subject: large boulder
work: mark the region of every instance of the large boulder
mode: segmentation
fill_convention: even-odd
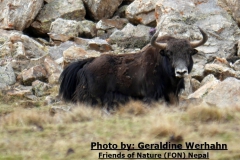
[[[8,35],[8,40],[4,43],[6,43],[11,46],[11,50],[9,55],[6,56],[10,56],[17,57],[20,55],[20,56],[24,56],[29,59],[32,58],[37,58],[42,56],[46,54],[46,50],[48,50],[42,45],[33,39],[27,36],[17,32],[12,32],[14,33],[10,33],[9,37]]]
[[[79,25],[77,21],[73,20],[66,20],[61,18],[57,18],[54,22],[51,23],[50,31],[49,35],[52,40],[55,41],[59,41],[63,42],[67,41],[72,38],[78,36],[79,29]]]
[[[97,33],[98,37],[103,38],[101,39],[105,39],[109,38],[109,37],[112,33],[118,29],[120,30],[124,28],[128,22],[129,21],[125,18],[115,18],[113,19],[101,19],[96,25]]]
[[[129,5],[126,9],[126,18],[132,23],[136,24],[140,24],[154,26],[156,25],[155,8],[156,3],[160,1],[158,0],[135,0],[134,2]],[[160,0],[162,1],[164,0]]]
[[[109,43],[112,44],[116,44],[121,47],[128,48],[140,48],[144,47],[148,42],[149,44],[150,37],[149,33],[150,29],[151,28],[143,25],[139,25],[135,26],[129,23],[121,30],[118,30],[113,33],[109,38]]]
[[[239,71],[240,71],[240,59],[236,61],[233,65],[234,70]]]
[[[1,12],[0,17],[1,21],[0,22],[0,28],[5,29],[12,29],[22,31],[26,28],[30,26],[30,25],[37,15],[41,8],[43,4],[43,0],[17,0],[19,1],[11,0],[2,0],[4,1],[0,1],[0,8]]]
[[[44,96],[50,93],[47,93],[47,90],[52,87],[48,84],[43,82],[42,82],[38,80],[37,80],[33,82],[32,83],[32,91],[35,96],[39,97]]]
[[[80,37],[91,38],[96,37],[97,33],[96,24],[94,22],[87,20],[82,20],[84,21],[80,21],[78,22],[79,26],[79,33],[78,33]]]
[[[62,71],[62,70],[61,66],[54,61],[51,57],[47,56],[44,60],[44,66],[47,72],[48,78],[49,85],[50,84],[57,84],[58,82],[58,80]]]
[[[114,13],[118,8],[122,2],[122,0],[84,0],[82,1],[86,4],[85,5],[88,12],[88,16],[89,16],[94,20],[101,20],[103,18],[111,18]]]
[[[67,42],[62,43],[58,46],[53,46],[49,48],[49,54],[53,60],[56,60],[61,58],[62,56],[63,58],[63,51],[67,50],[68,48],[72,46],[76,46],[76,45],[75,43],[71,41],[67,41]]]
[[[70,47],[66,50],[63,52],[63,60],[64,58],[63,66],[64,64],[63,68],[64,68],[69,64],[76,61],[81,60],[92,57],[96,57],[100,56],[100,53],[98,52],[91,52],[87,51],[84,49],[80,47],[75,46],[71,46],[73,47]]]
[[[240,80],[239,80],[231,77],[226,79],[220,83],[210,92],[204,97],[205,102],[211,105],[219,107],[239,107],[240,105]]]
[[[40,65],[36,65],[38,66],[35,66],[27,70],[24,70],[21,74],[23,84],[27,86],[31,86],[33,81],[38,80],[45,82],[47,82],[48,77],[47,79],[47,73],[44,67]]]
[[[94,39],[89,40],[88,45],[88,49],[93,50],[95,50],[101,52],[108,52],[112,50],[112,48],[108,43],[106,40],[103,40],[98,38],[94,38]]]
[[[218,4],[224,9],[229,12],[232,16],[237,22],[240,27],[240,1],[238,0],[218,0]]]
[[[45,5],[38,15],[35,20],[31,25],[32,29],[34,30],[35,34],[46,34],[49,32],[50,26],[53,21],[58,18],[61,18],[71,20],[78,20],[76,21],[83,20],[85,17],[86,13],[82,0],[53,0],[51,1]]]
[[[9,85],[11,85],[15,83],[16,81],[16,77],[12,67],[10,63],[8,63],[8,64],[4,66],[0,66],[0,89],[2,89],[8,86]]]
[[[210,81],[206,83],[201,87],[199,88],[193,93],[188,96],[189,99],[194,98],[203,98],[217,86],[220,81],[216,79],[211,81]]]
[[[160,36],[167,34],[182,38],[187,38],[192,41],[197,40],[203,38],[197,27],[198,26],[205,30],[209,36],[208,41],[204,45],[197,48],[206,57],[207,61],[211,61],[215,56],[227,58],[235,55],[237,51],[235,46],[237,41],[240,37],[240,31],[236,23],[228,13],[217,5],[217,0],[165,0],[163,1],[159,1],[156,6],[156,12],[158,27],[156,28],[160,29]]]
[[[212,74],[216,77],[221,80],[223,80],[229,77],[232,77],[239,78],[239,72],[233,70],[233,69],[217,64],[206,64],[204,70],[205,75]]]

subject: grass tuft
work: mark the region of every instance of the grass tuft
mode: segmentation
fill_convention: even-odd
[[[223,121],[228,121],[234,119],[234,114],[227,109],[223,109],[215,107],[207,106],[197,106],[195,107],[190,107],[187,111],[188,116],[191,121],[209,122],[211,122],[218,121],[216,122]]]
[[[120,106],[120,107],[117,113],[120,115],[131,115],[138,116],[146,114],[148,109],[146,105],[146,104],[143,103],[139,101],[132,101],[130,102],[125,105]]]

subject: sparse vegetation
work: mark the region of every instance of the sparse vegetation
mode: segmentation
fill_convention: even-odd
[[[121,107],[115,112],[108,114],[103,109],[80,105],[74,106],[70,104],[65,104],[65,106],[71,105],[72,109],[63,111],[60,107],[54,109],[54,114],[51,114],[51,106],[41,105],[41,107],[34,106],[30,107],[16,105],[17,101],[0,104],[0,159],[55,159],[81,159],[88,160],[97,159],[99,151],[90,151],[90,142],[111,143],[120,144],[121,142],[135,144],[136,146],[140,142],[150,143],[169,142],[181,143],[188,142],[205,143],[203,142],[214,143],[216,142],[228,144],[228,151],[210,151],[210,159],[240,159],[239,151],[240,121],[240,108],[217,108],[206,106],[191,106],[184,110],[180,107],[168,107],[158,104],[154,104],[150,106],[137,102],[132,102]],[[162,151],[145,151],[148,153],[162,153]],[[114,153],[118,151],[106,151]],[[132,151],[121,151],[125,153]]]

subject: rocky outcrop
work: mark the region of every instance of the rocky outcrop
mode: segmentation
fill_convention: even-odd
[[[205,84],[201,87],[198,89],[193,93],[188,96],[189,99],[194,98],[204,98],[204,96],[205,96],[214,89],[217,84],[218,86],[218,84],[220,81],[216,79],[217,80],[209,81],[209,82]]]
[[[67,20],[60,18],[57,19],[51,23],[50,29],[50,33],[48,33],[50,37],[53,41],[57,41],[64,42],[69,40],[70,39],[78,36],[79,29],[79,25],[77,21],[73,20]]]
[[[89,54],[89,52],[88,52],[82,48],[80,47],[73,46],[71,47],[70,47],[66,50],[63,52],[64,66],[65,67],[70,63],[75,61],[85,59],[91,57],[96,57],[100,55],[101,54],[99,54],[95,52],[95,54]]]
[[[88,15],[90,17],[94,20],[101,20],[103,18],[110,18],[112,17],[114,13],[122,2],[122,0],[83,0],[83,1],[85,4]]]
[[[156,3],[160,1],[157,0],[137,0],[133,1],[126,9],[126,17],[131,23],[136,24],[141,24],[150,26],[154,26],[156,25],[155,8]],[[162,1],[164,0],[159,0]]]
[[[48,78],[48,83],[51,84],[57,84],[58,82],[58,80],[62,71],[62,69],[60,65],[55,62],[52,58],[48,56],[48,58],[47,56],[44,60],[44,66],[47,72]]]
[[[48,3],[43,7],[33,23],[31,25],[32,29],[39,34],[45,34],[49,33],[50,27],[52,22],[58,18],[62,18],[68,20],[77,20],[77,21],[85,19],[86,12],[82,0],[53,0]]]
[[[144,47],[148,42],[149,44],[150,34],[149,36],[150,27],[149,27],[142,25],[137,25],[136,27],[129,23],[121,30],[118,30],[113,33],[109,38],[109,43],[112,44],[116,44],[119,46],[126,48],[140,48]]]
[[[35,100],[39,97],[48,95],[49,88],[58,84],[58,80],[63,68],[72,62],[92,57],[96,57],[102,54],[112,54],[135,53],[148,44],[151,37],[151,32],[156,29],[160,29],[159,36],[169,34],[181,38],[186,38],[192,41],[201,39],[202,36],[199,31],[198,26],[207,32],[209,38],[206,44],[195,49],[200,52],[193,56],[194,62],[193,68],[191,74],[185,79],[186,85],[186,89],[182,94],[182,98],[197,99],[211,105],[221,107],[229,105],[235,106],[240,99],[234,97],[240,97],[238,85],[240,77],[240,53],[239,6],[240,2],[232,0],[115,0],[52,0],[38,1],[28,0],[8,1],[4,0],[0,2],[0,8],[2,12],[0,18],[0,89],[10,89],[7,95],[22,97]]]
[[[240,101],[240,80],[239,80],[231,77],[226,79],[214,87],[214,89],[206,95],[204,99],[206,103],[207,103],[212,106],[223,107],[239,107]]]
[[[32,91],[35,96],[40,97],[47,95],[48,95],[47,90],[52,87],[46,83],[42,82],[38,80],[37,80],[33,82],[32,85]]]
[[[12,67],[10,63],[8,63],[8,64],[4,66],[0,66],[0,89],[2,89],[8,86],[9,85],[13,85],[16,81],[16,77]]]
[[[105,39],[109,38],[109,37],[112,33],[118,29],[120,30],[124,28],[128,22],[128,20],[124,18],[117,18],[115,19],[101,19],[96,25],[97,32],[97,36],[99,36],[101,38]]]
[[[237,60],[233,65],[234,70],[236,71],[240,71],[240,60]]]
[[[16,58],[21,59],[37,58],[42,56],[47,53],[45,52],[46,48],[42,45],[36,41],[29,37],[18,32],[9,32],[9,34],[7,35],[5,40],[0,48],[1,54],[0,56],[3,57],[12,57]]]
[[[197,27],[198,26],[205,30],[209,34],[209,38],[206,44],[197,48],[201,53],[205,53],[202,55],[207,58],[207,61],[211,61],[212,57],[220,57],[227,58],[235,55],[237,51],[235,47],[234,47],[237,41],[240,37],[240,31],[236,23],[227,12],[218,6],[216,0],[204,0],[206,1],[198,0],[173,0],[169,1],[165,0],[163,1],[159,1],[156,6],[156,11],[158,27],[156,28],[160,29],[160,36],[167,34],[174,35],[179,37],[188,38],[191,40],[196,40],[201,38],[201,35]]]
[[[237,72],[230,68],[222,66],[223,65],[215,64],[206,64],[204,70],[205,75],[212,74],[216,77],[221,80],[223,80],[229,77],[231,77],[240,78],[239,76],[239,72]]]
[[[84,20],[77,23],[79,23],[79,29],[78,34],[80,37],[91,38],[96,37],[97,33],[96,24],[93,22],[88,20]]]
[[[220,6],[232,15],[233,18],[235,19],[239,26],[240,26],[240,1],[236,0],[218,0],[218,2],[219,6]]]
[[[22,31],[30,26],[32,22],[39,12],[40,11],[43,4],[43,0],[35,0],[37,1],[31,0],[17,0],[19,1],[11,0],[2,0],[4,1],[0,1],[0,8],[1,12],[0,17],[0,28],[3,29],[10,29]]]
[[[47,73],[45,69],[45,68],[40,65],[36,65],[38,66],[35,66],[27,70],[24,70],[21,75],[22,79],[22,83],[27,86],[31,86],[33,81],[37,80],[41,80],[42,81],[47,82]]]

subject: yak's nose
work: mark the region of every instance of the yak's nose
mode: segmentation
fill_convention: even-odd
[[[175,70],[175,76],[180,78],[184,77],[188,75],[188,71],[187,68],[180,69],[178,68],[176,69]]]

